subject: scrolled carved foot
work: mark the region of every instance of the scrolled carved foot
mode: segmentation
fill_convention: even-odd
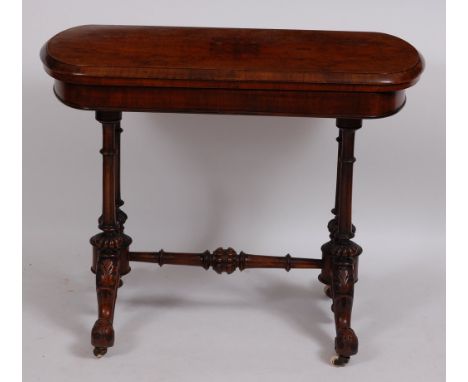
[[[332,298],[331,290],[331,286],[329,285],[325,285],[324,290],[325,295],[330,298]]]
[[[123,280],[121,278],[119,281],[119,285],[118,286],[119,288],[123,286],[124,284]]]
[[[93,352],[96,357],[97,358],[101,358],[103,356],[107,353],[107,348],[103,347],[95,347],[93,351]]]
[[[103,319],[98,319],[95,323],[92,330],[92,336],[91,334],[92,343],[95,347],[95,349],[106,348],[113,346],[114,342],[114,330],[112,324],[109,320]]]
[[[341,355],[336,355],[332,357],[330,361],[332,365],[338,367],[342,367],[346,365],[349,361],[350,357],[340,356]]]
[[[340,330],[339,330],[335,339],[335,351],[340,355],[346,357],[350,357],[358,352],[358,339],[353,329],[349,328],[345,328]]]

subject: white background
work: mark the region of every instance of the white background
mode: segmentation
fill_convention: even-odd
[[[211,381],[308,380],[319,376],[331,381],[343,378],[358,379],[443,381],[444,371],[444,210],[445,40],[444,5],[443,1],[347,2],[273,2],[181,1],[91,2],[26,1],[24,5],[23,86],[24,108],[24,380],[95,380],[113,376],[114,380]],[[366,122],[357,135],[354,210],[354,222],[358,229],[355,240],[364,247],[352,323],[360,339],[360,352],[344,370],[333,369],[325,363],[333,353],[334,326],[328,300],[323,297],[316,271],[253,270],[226,276],[198,269],[134,265],[119,293],[115,324],[117,345],[99,362],[92,358],[89,334],[96,315],[94,281],[89,269],[91,254],[88,238],[97,232],[96,221],[100,213],[100,129],[92,113],[70,109],[60,104],[51,93],[52,80],[43,72],[37,52],[50,36],[68,27],[88,23],[214,26],[384,31],[402,37],[417,47],[427,60],[421,82],[408,91],[408,105],[397,115],[387,119]],[[146,114],[123,114],[123,196],[129,219],[126,230],[134,239],[133,250],[211,250],[221,245],[260,254],[320,257],[319,247],[327,238],[326,226],[333,202],[337,131],[332,120],[296,118]]]

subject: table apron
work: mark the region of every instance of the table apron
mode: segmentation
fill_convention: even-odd
[[[99,86],[76,84],[55,80],[54,92],[60,101],[69,106],[80,109],[93,110],[101,110],[184,113],[201,113],[292,116],[335,118],[379,118],[388,116],[396,113],[403,107],[406,99],[404,90],[384,92],[357,92],[260,90],[209,88],[136,87],[128,86]]]

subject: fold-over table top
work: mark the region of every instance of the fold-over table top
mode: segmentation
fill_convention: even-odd
[[[75,84],[129,86],[195,87],[292,90],[382,92],[401,90],[413,85],[418,79],[424,65],[422,57],[414,47],[400,38],[383,33],[261,29],[171,27],[85,25],[69,29],[56,35],[45,44],[41,52],[41,58],[49,74],[60,81]]]

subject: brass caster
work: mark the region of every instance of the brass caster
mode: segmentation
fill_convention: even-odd
[[[340,356],[341,355],[336,355],[332,357],[330,361],[332,365],[338,367],[342,367],[346,365],[349,361],[350,357]]]
[[[331,288],[330,285],[326,285],[324,288],[324,292],[327,297],[332,298],[331,292]]]
[[[94,355],[98,358],[100,358],[106,354],[107,352],[107,348],[101,347],[95,347],[93,351]]]

